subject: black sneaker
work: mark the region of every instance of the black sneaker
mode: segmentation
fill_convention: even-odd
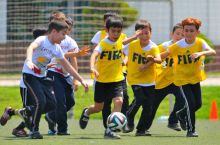
[[[186,136],[189,137],[198,137],[198,133],[194,131],[195,132],[188,131]]]
[[[49,136],[50,135],[52,134],[49,134],[49,131],[52,132],[56,133],[56,128],[55,130],[56,124],[48,115],[47,113],[45,116],[45,120],[47,121],[49,130],[48,132]]]
[[[85,115],[85,111],[89,108],[84,108],[84,110],[83,110],[80,118],[79,123],[81,129],[85,129],[87,125],[89,120],[89,116],[85,116],[84,113]]]
[[[106,129],[104,134],[104,138],[107,139],[120,139],[121,138],[120,135],[116,134],[116,133],[111,131],[110,129]]]
[[[127,124],[123,130],[123,133],[128,133],[133,131],[134,129],[134,125],[129,125]]]
[[[176,131],[181,131],[181,129],[178,124],[179,123],[175,123],[171,124],[169,123],[167,126],[167,127]]]
[[[66,132],[57,132],[57,135],[63,136],[68,135],[70,135],[70,133]]]
[[[43,136],[37,131],[33,132],[30,133],[30,138],[33,139],[43,139]]]
[[[17,112],[20,117],[24,120],[25,124],[26,127],[30,130],[31,130],[32,118],[33,117],[26,112],[26,108],[21,108],[23,109],[19,109]]]
[[[177,117],[180,122],[180,125],[181,129],[185,131],[187,129],[186,124],[186,118],[185,117],[181,117],[180,112],[177,111],[176,114]]]
[[[151,136],[151,133],[147,130],[143,131],[137,130],[135,134],[135,136]]]
[[[134,122],[134,118],[129,117],[128,113],[126,116],[127,120],[127,124],[123,130],[123,133],[128,133],[133,131],[135,126]]]

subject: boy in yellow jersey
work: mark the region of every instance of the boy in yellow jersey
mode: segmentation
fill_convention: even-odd
[[[87,108],[84,109],[80,118],[79,124],[82,129],[85,129],[88,123],[89,117],[92,114],[102,111],[106,99],[111,98],[114,104],[113,112],[120,112],[123,101],[122,97],[123,93],[122,82],[124,78],[122,70],[122,41],[118,41],[122,31],[122,25],[123,27],[122,19],[118,17],[109,17],[106,22],[106,29],[108,33],[108,36],[100,42],[96,48],[95,48],[90,61],[91,72],[95,74],[96,80],[95,86],[94,99],[95,103]],[[107,127],[104,134],[104,138],[120,139],[120,136],[113,132]]]
[[[128,108],[129,102],[129,97],[127,91],[127,86],[126,77],[127,73],[126,66],[123,66],[123,72],[125,79],[124,78],[122,85],[123,83],[123,102],[121,112],[125,115]],[[110,115],[111,111],[111,107],[112,99],[110,98],[106,100],[105,101],[104,106],[102,112],[103,120],[103,124],[105,128],[107,128],[107,124],[106,124],[108,116]],[[108,32],[107,34],[106,29],[104,29],[102,30],[97,32],[94,36],[91,41],[93,44],[95,48],[99,42],[100,44],[100,41],[108,36]],[[111,12],[107,12],[106,14],[105,12],[103,19],[104,17],[104,23],[106,23],[106,20],[110,17],[112,17],[119,16],[115,13]],[[126,34],[122,33],[121,34],[118,40],[122,41],[126,38]],[[95,79],[94,77],[93,75],[93,79]]]
[[[177,131],[181,131],[181,129],[178,124],[178,120],[176,116],[176,111],[180,110],[184,104],[183,103],[184,101],[181,94],[179,89],[178,88],[178,87],[173,84],[173,58],[169,57],[166,57],[161,64],[157,64],[156,67],[157,72],[155,90],[156,88],[156,95],[154,101],[153,100],[152,113],[151,120],[147,126],[148,126],[147,129],[149,129],[152,124],[154,118],[157,110],[160,104],[165,97],[169,94],[173,94],[175,97],[175,102],[173,110],[170,115],[168,121],[168,127]],[[163,52],[167,50],[169,46],[173,44],[183,38],[183,30],[182,25],[183,24],[179,23],[174,26],[171,35],[172,39],[173,40],[167,41],[158,46],[160,50],[160,52]],[[183,127],[184,129],[186,128],[184,127]]]
[[[168,55],[173,58],[174,82],[175,85],[178,86],[185,101],[185,105],[184,108],[177,112],[177,116],[180,121],[184,122],[186,118],[187,130],[187,137],[199,137],[195,130],[195,112],[201,107],[202,103],[201,94],[200,81],[205,79],[203,71],[202,62],[201,57],[208,55],[214,55],[217,53],[212,49],[211,49],[205,41],[196,37],[199,33],[199,28],[201,25],[201,21],[198,19],[189,17],[182,21],[184,38],[179,41],[173,45],[169,46],[167,51],[161,54],[162,59]]]
[[[155,43],[150,40],[151,36],[152,28],[151,30],[151,25],[148,21],[144,20],[140,20],[135,24],[135,29],[136,31],[141,30],[142,32],[138,39],[133,41],[127,45],[126,46],[124,50],[124,53],[128,56],[128,60],[127,64],[128,68],[128,73],[127,78],[128,82],[131,86],[134,93],[135,98],[135,102],[132,104],[139,107],[130,106],[127,112],[128,126],[134,126],[134,124],[132,124],[134,119],[134,116],[141,105],[143,109],[138,123],[136,129],[137,129],[136,134],[136,136],[147,136],[151,135],[150,133],[146,131],[148,121],[150,121],[151,115],[152,110],[151,110],[154,97],[155,97],[155,82],[156,70],[154,62],[155,63],[161,63],[160,53],[158,47]],[[147,64],[151,64],[147,67],[146,66]],[[153,61],[154,63],[149,62],[149,61]]]

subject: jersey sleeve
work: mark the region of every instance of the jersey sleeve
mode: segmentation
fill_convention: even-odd
[[[31,43],[36,43],[40,46],[45,39],[46,36],[41,36],[37,38]]]
[[[70,41],[70,49],[68,50],[73,50],[73,52],[78,53],[79,52],[79,48],[75,40],[71,38]]]
[[[125,45],[123,45],[123,51],[126,56],[128,56],[128,54],[129,44]]]
[[[100,40],[101,31],[98,31],[93,37],[91,41],[93,44],[97,44],[101,41]]]
[[[210,49],[211,49],[211,48],[204,39],[203,41],[202,39],[202,50],[204,51]]]
[[[100,54],[102,52],[102,48],[100,44],[96,46],[94,50],[94,51],[98,51]]]

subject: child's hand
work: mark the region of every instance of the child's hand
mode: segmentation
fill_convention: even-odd
[[[126,66],[126,62],[127,64],[126,60],[122,59],[122,66]]]
[[[148,61],[150,61],[154,62],[154,57],[152,55],[148,55],[147,58]]]
[[[41,69],[39,68],[34,64],[33,63],[31,60],[26,60],[26,63],[29,68],[35,73],[37,74],[41,74]]]
[[[137,30],[135,33],[136,38],[137,38],[143,34],[143,30]]]
[[[81,83],[85,90],[85,92],[88,92],[89,88],[87,83],[83,80],[82,79]]]
[[[86,56],[90,54],[90,50],[89,46],[84,46],[79,50],[78,55],[81,56]]]
[[[97,70],[93,67],[92,69],[91,67],[91,73],[93,73],[97,79],[99,76],[99,74]]]
[[[192,60],[196,59],[201,56],[199,52],[197,52],[192,54],[191,53],[190,57]]]
[[[74,91],[77,91],[79,86],[79,81],[75,79],[74,79],[73,83],[74,89]]]

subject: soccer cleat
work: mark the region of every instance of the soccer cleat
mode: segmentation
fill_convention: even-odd
[[[129,117],[128,113],[126,116],[127,119],[127,123],[123,131],[123,133],[128,133],[133,131],[135,126],[134,122],[134,118]]]
[[[50,130],[49,128],[48,133],[48,135],[52,135],[50,136],[55,135],[56,135],[56,131]]]
[[[3,127],[11,117],[9,114],[9,111],[12,111],[12,108],[10,107],[6,107],[4,112],[0,119],[0,123]]]
[[[45,115],[45,120],[47,121],[49,130],[48,133],[48,135],[52,135],[56,133],[56,128],[55,130],[56,125],[55,121],[54,123],[52,119],[50,119],[50,118],[47,113],[46,115]]]
[[[195,132],[188,131],[186,136],[189,137],[198,137],[198,133],[194,131]]]
[[[30,130],[31,130],[32,118],[31,116],[27,114],[26,109],[27,108],[21,108],[23,109],[19,109],[17,112],[20,117],[24,120],[25,124],[26,127]]]
[[[185,131],[187,127],[186,126],[186,118],[185,117],[181,117],[180,112],[176,112],[176,115],[179,121],[180,121],[180,125],[181,129]]]
[[[111,130],[107,128],[105,131],[104,136],[105,139],[120,139],[121,138],[120,135],[116,134],[116,133],[111,131]]]
[[[87,125],[89,120],[89,116],[85,116],[84,113],[85,115],[85,111],[89,108],[84,108],[83,112],[82,113],[80,118],[79,123],[81,129],[85,129]]]
[[[135,134],[135,136],[151,136],[151,133],[147,130],[143,131],[137,130]]]
[[[33,139],[43,139],[43,136],[37,131],[33,132],[30,133],[30,138]]]
[[[127,124],[123,130],[123,133],[128,133],[133,131],[134,129],[134,125],[129,125]]]
[[[17,128],[13,129],[12,134],[13,135],[17,137],[28,137],[28,136],[27,132],[23,129],[15,129]]]
[[[175,123],[171,124],[169,123],[167,126],[167,127],[176,131],[181,131],[181,129],[178,124],[179,123]]]

